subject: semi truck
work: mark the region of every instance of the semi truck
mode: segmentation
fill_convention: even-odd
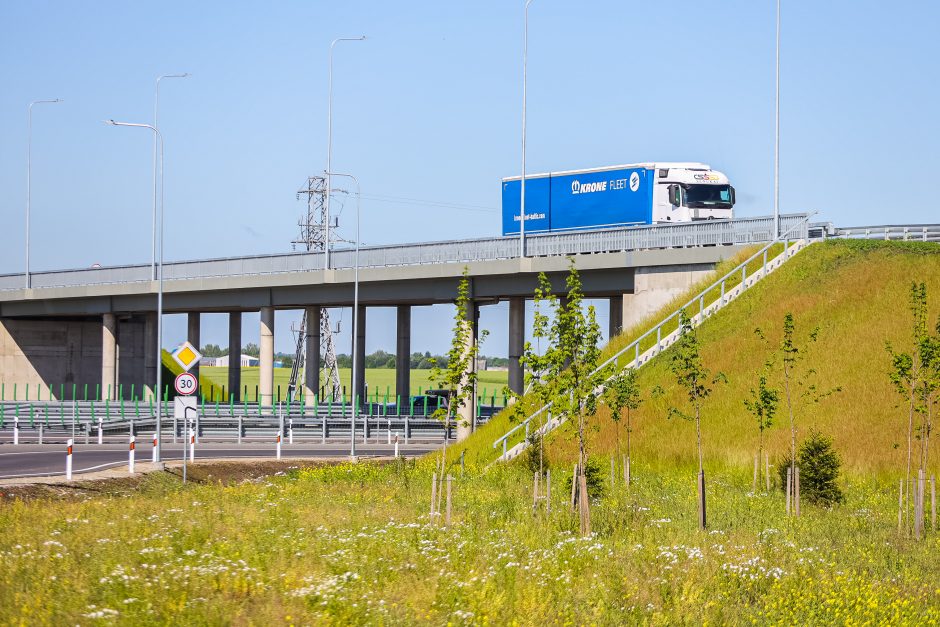
[[[736,192],[724,174],[703,163],[663,162],[633,164],[527,175],[525,189],[525,233],[536,233],[609,228],[732,218]],[[518,235],[520,231],[521,176],[502,178],[502,235]]]

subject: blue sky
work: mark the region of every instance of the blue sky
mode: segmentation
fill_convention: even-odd
[[[0,204],[8,238],[0,249],[0,273],[23,271],[27,105],[31,100],[59,97],[64,103],[34,107],[31,267],[39,269],[150,261],[151,137],[146,130],[108,128],[100,120],[152,121],[154,79],[162,73],[191,72],[192,77],[162,83],[160,125],[166,139],[167,260],[289,251],[303,205],[294,198],[306,176],[323,171],[326,160],[328,43],[335,37],[367,34],[367,41],[337,45],[334,68],[334,170],[355,173],[363,183],[363,242],[377,244],[499,234],[499,179],[520,169],[522,1],[205,3],[7,2],[0,5]],[[535,0],[529,9],[528,170],[532,172],[656,160],[704,161],[728,174],[738,191],[737,215],[765,215],[772,211],[774,92],[774,0],[633,2]],[[782,20],[781,209],[785,212],[813,210],[839,225],[937,221],[931,194],[917,194],[935,179],[938,101],[936,24],[940,23],[940,3],[784,0]],[[415,312],[415,325],[414,350],[444,350],[449,311],[437,308]],[[368,350],[394,348],[394,314],[377,309],[370,317]],[[505,304],[486,309],[482,322],[493,332],[484,353],[505,354]],[[211,316],[204,322],[203,341],[226,342],[223,318]],[[291,312],[278,313],[277,349],[289,351]],[[183,338],[184,322],[168,318],[167,343]],[[257,317],[245,316],[245,342],[254,340]],[[343,232],[353,233],[352,210],[340,215]],[[400,199],[418,199],[441,204],[408,204]]]

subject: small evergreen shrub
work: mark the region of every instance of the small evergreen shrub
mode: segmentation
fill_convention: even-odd
[[[605,482],[603,468],[601,462],[595,458],[589,458],[586,465],[585,470],[587,487],[589,498],[595,500],[601,498],[605,492]],[[565,482],[566,494],[570,495],[572,486],[572,477],[568,477]]]
[[[542,435],[534,431],[526,440],[529,446],[525,450],[525,455],[524,459],[526,467],[530,474],[537,473],[541,470],[543,472],[549,468],[548,458],[542,454],[540,467],[540,456],[542,449]]]
[[[841,466],[841,460],[833,447],[831,438],[813,430],[807,439],[800,444],[797,454],[797,465],[800,471],[800,497],[813,505],[828,507],[844,502],[844,495],[838,485]],[[786,454],[777,466],[781,489],[785,493],[787,482],[787,472],[791,464],[790,454]]]

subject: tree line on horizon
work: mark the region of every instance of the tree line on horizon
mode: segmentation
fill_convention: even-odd
[[[448,357],[440,355],[433,355],[430,351],[412,353],[409,360],[411,369],[422,370],[432,370],[436,363],[439,367],[446,368],[448,364]],[[395,369],[396,354],[379,349],[365,357],[365,369]],[[203,355],[207,357],[220,357],[229,355],[229,349],[215,344],[207,344],[200,349]],[[502,357],[492,357],[480,356],[492,367],[508,367],[508,358]],[[284,367],[293,367],[294,354],[276,353],[274,358],[282,363]],[[351,368],[352,364],[351,355],[343,353],[337,355],[337,363],[340,368]],[[242,350],[242,354],[256,357],[260,356],[260,349],[257,344],[249,343]]]

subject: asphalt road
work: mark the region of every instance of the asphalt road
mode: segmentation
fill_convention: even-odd
[[[7,444],[0,446],[0,479],[17,478],[36,476],[65,475],[66,449],[61,444],[12,446]],[[128,462],[128,445],[90,445],[78,444],[73,447],[73,474],[95,471],[113,467],[126,466]],[[251,457],[276,459],[275,447],[271,445],[244,444],[240,446],[227,444],[201,444],[196,447],[195,455],[196,461],[211,459],[226,459]],[[282,446],[282,457],[327,458],[341,458],[349,455],[349,443],[320,445],[300,444]],[[394,445],[357,443],[356,448],[358,457],[390,456],[394,454]],[[402,444],[399,449],[401,455],[409,457],[422,455],[439,447],[427,444]],[[182,445],[163,444],[163,461],[182,460]],[[136,453],[136,462],[151,462],[151,446],[139,444]]]

